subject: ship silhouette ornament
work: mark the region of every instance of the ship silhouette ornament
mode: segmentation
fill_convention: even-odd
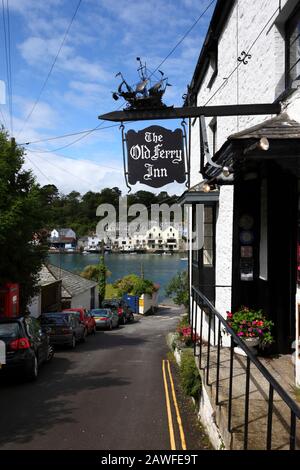
[[[139,68],[137,69],[140,81],[134,86],[129,85],[121,72],[117,73],[115,77],[121,77],[122,80],[118,88],[118,92],[113,92],[112,97],[117,101],[121,96],[127,103],[125,110],[141,110],[162,109],[168,107],[162,102],[162,98],[168,86],[172,86],[168,82],[168,78],[164,77],[164,73],[158,69],[160,75],[160,79],[155,79],[155,74],[150,72],[147,68],[146,63],[142,64],[141,58],[137,57],[137,61],[139,62]]]

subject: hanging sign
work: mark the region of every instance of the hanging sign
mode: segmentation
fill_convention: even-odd
[[[128,171],[128,182],[133,185],[138,182],[156,188],[164,186],[175,181],[179,183],[184,183],[186,179],[183,137],[183,133],[181,129],[177,129],[174,131],[166,129],[160,126],[151,126],[140,131],[129,130],[126,135],[128,163],[127,167]]]

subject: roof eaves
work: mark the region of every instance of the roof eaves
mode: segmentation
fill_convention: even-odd
[[[209,61],[209,52],[211,48],[218,40],[224,28],[226,22],[236,1],[237,0],[218,0],[210,23],[209,28],[202,47],[195,69],[191,83],[190,87],[193,93],[197,93],[200,87],[205,76]]]

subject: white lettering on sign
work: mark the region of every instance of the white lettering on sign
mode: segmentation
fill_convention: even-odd
[[[149,181],[153,179],[154,178],[159,178],[166,177],[168,176],[167,169],[165,168],[159,169],[157,168],[153,169],[153,165],[151,164],[145,164],[145,168],[147,169],[147,173],[144,175],[144,179],[147,181]]]
[[[145,141],[148,143],[154,142],[155,143],[162,142],[163,140],[163,136],[161,135],[156,135],[155,132],[146,132],[145,135]]]
[[[159,144],[154,147],[154,152],[151,156],[151,150],[145,145],[136,145],[131,147],[130,152],[130,156],[135,160],[140,160],[138,159],[157,161],[159,158],[164,159],[171,159],[173,164],[179,164],[182,160],[182,150],[160,150],[163,144]]]
[[[6,364],[6,343],[5,345],[4,341],[0,340],[0,366],[4,364]]]

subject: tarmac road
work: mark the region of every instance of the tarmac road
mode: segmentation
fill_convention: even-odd
[[[41,450],[171,450],[172,440],[170,425],[170,412],[173,425],[173,440],[177,450],[182,448],[182,434],[177,426],[176,411],[174,404],[168,369],[167,357],[166,334],[175,328],[180,311],[175,309],[165,309],[154,316],[139,318],[137,322],[106,332],[97,332],[96,336],[89,336],[85,344],[79,344],[75,350],[61,349],[57,351],[53,360],[41,368],[38,380],[34,383],[15,383],[2,378],[0,384],[0,449]],[[187,449],[195,440],[193,435],[189,440],[189,429],[185,429]],[[169,396],[169,417],[166,395],[166,379]]]

